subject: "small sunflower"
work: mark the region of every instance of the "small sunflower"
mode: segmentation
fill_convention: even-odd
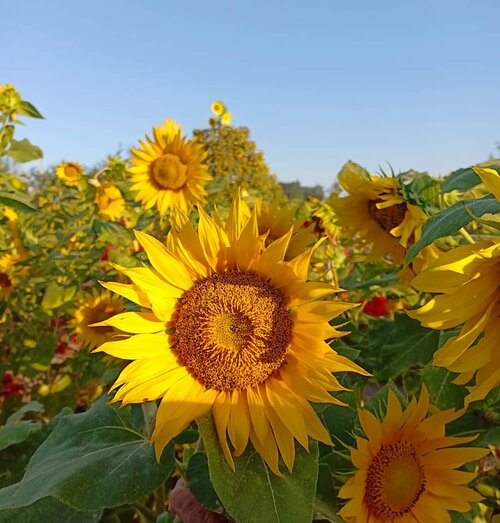
[[[329,284],[306,281],[312,248],[288,262],[283,261],[291,236],[291,231],[265,247],[259,233],[255,211],[250,217],[243,212],[241,199],[236,196],[225,225],[211,218],[200,208],[200,219],[197,231],[187,218],[179,229],[171,228],[165,245],[148,235],[136,231],[137,238],[144,248],[152,267],[117,268],[132,280],[132,284],[102,283],[108,288],[144,307],[145,311],[123,313],[99,324],[118,328],[132,335],[128,338],[106,343],[96,350],[124,359],[133,360],[123,371],[114,386],[119,388],[114,399],[125,404],[161,399],[152,436],[158,459],[169,441],[193,421],[211,411],[222,449],[230,465],[234,467],[232,454],[241,456],[250,441],[274,473],[279,474],[278,457],[280,453],[288,469],[292,470],[295,457],[295,439],[307,449],[309,436],[331,445],[330,437],[308,401],[343,404],[328,392],[344,389],[331,372],[349,371],[368,374],[351,361],[337,354],[324,340],[345,335],[328,323],[354,305],[329,300],[318,301],[338,290]],[[231,454],[227,435],[235,451]]]
[[[110,339],[119,332],[114,328],[108,325],[93,327],[90,326],[96,323],[101,322],[123,311],[124,306],[122,297],[112,296],[109,291],[105,291],[99,294],[96,290],[92,294],[82,299],[74,313],[74,316],[70,324],[74,328],[78,341],[87,346],[92,348],[102,344],[110,340]]]
[[[187,213],[193,204],[205,201],[206,192],[204,188],[207,182],[211,180],[205,160],[206,153],[202,145],[194,139],[188,141],[182,134],[181,127],[172,120],[165,120],[164,124],[153,128],[153,139],[146,135],[146,141],[139,141],[141,148],[131,150],[133,156],[130,161],[134,164],[130,169],[133,184],[132,189],[138,191],[136,199],[144,204],[146,209],[152,208],[156,204],[161,215],[165,215],[170,209],[176,209]]]
[[[228,112],[224,112],[221,117],[221,121],[224,125],[228,125],[231,123],[232,119],[232,114]]]
[[[68,186],[76,186],[79,180],[83,175],[83,170],[82,166],[78,163],[74,162],[66,162],[58,165],[56,169],[56,176],[64,182]]]
[[[97,188],[96,196],[94,202],[98,207],[100,216],[111,221],[116,221],[120,219],[125,208],[125,201],[120,191],[116,185],[110,182],[105,182]]]
[[[218,116],[222,115],[225,111],[226,110],[224,104],[220,101],[214,101],[211,105],[211,109],[212,113],[216,116]]]
[[[427,219],[425,213],[419,208],[404,200],[402,195],[400,182],[395,178],[371,176],[362,168],[356,164],[348,162],[339,175],[338,179],[341,186],[348,193],[348,197],[331,197],[330,202],[338,218],[338,223],[349,229],[352,234],[356,234],[362,242],[370,246],[369,260],[374,260],[390,253],[398,263],[402,261],[407,247],[420,238],[422,225]]]
[[[340,490],[339,497],[350,499],[339,513],[346,521],[360,523],[447,523],[452,520],[448,511],[466,512],[470,510],[470,502],[480,501],[483,497],[465,485],[475,478],[476,473],[454,470],[466,463],[480,459],[488,454],[488,449],[466,447],[448,448],[467,443],[478,437],[445,437],[445,426],[462,414],[453,410],[442,411],[426,417],[430,405],[427,389],[423,386],[418,402],[413,398],[404,412],[393,390],[389,390],[386,416],[381,422],[371,413],[364,409],[359,409],[359,419],[366,438],[356,437],[357,449],[351,449],[351,460],[359,470]]]
[[[11,294],[15,287],[16,282],[10,269],[18,260],[13,255],[7,254],[0,257],[0,297],[5,298]]]
[[[492,389],[500,384],[500,353],[497,346],[500,335],[500,240],[494,239],[457,247],[443,254],[411,282],[414,288],[426,292],[441,293],[433,298],[421,308],[406,312],[409,316],[418,320],[426,327],[441,330],[462,326],[459,334],[451,338],[435,353],[433,364],[460,374],[454,383],[463,385],[468,383],[475,377],[475,385],[468,386],[470,393],[466,399],[466,404],[484,398]]]

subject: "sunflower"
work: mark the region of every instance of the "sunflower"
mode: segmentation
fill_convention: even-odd
[[[369,260],[375,260],[387,254],[391,254],[396,262],[402,262],[407,247],[420,238],[422,225],[428,219],[422,210],[406,201],[401,194],[401,186],[399,180],[395,178],[371,176],[363,168],[349,161],[344,167],[338,177],[339,182],[343,189],[348,193],[348,197],[332,197],[329,202],[333,208],[338,218],[338,223],[348,228],[352,234],[356,234],[362,242],[370,246]]]
[[[421,291],[440,293],[419,309],[406,312],[409,316],[418,320],[426,327],[442,330],[461,326],[460,332],[449,340],[435,353],[433,364],[460,374],[454,382],[463,385],[468,383],[475,377],[475,385],[468,386],[470,393],[466,399],[466,404],[483,398],[495,387],[500,384],[500,354],[496,347],[500,334],[500,239],[494,239],[457,247],[442,255],[412,281],[412,286]]]
[[[151,236],[135,232],[153,267],[116,268],[132,279],[132,284],[102,283],[108,288],[144,307],[146,311],[121,314],[98,324],[118,328],[133,335],[122,340],[109,342],[97,349],[119,358],[134,360],[123,371],[113,387],[119,388],[114,399],[125,404],[161,399],[152,436],[158,458],[169,441],[196,419],[212,411],[221,447],[230,465],[235,468],[227,438],[228,434],[236,456],[241,455],[250,441],[274,473],[279,474],[278,457],[280,453],[288,469],[292,471],[295,455],[294,437],[307,449],[309,436],[331,445],[330,438],[308,401],[343,404],[327,392],[344,389],[330,372],[349,371],[367,374],[356,364],[332,350],[325,340],[345,335],[327,323],[354,305],[333,301],[318,301],[338,290],[326,283],[306,282],[311,248],[288,262],[283,261],[291,236],[291,231],[265,247],[259,234],[255,212],[246,217],[238,194],[233,203],[225,225],[211,218],[200,208],[200,219],[197,231],[186,217],[180,229],[171,228],[165,246]]]
[[[165,120],[164,124],[153,128],[153,139],[146,135],[146,142],[140,141],[141,149],[131,149],[133,156],[130,161],[135,165],[129,169],[132,174],[131,180],[134,184],[131,189],[138,191],[136,199],[144,204],[146,209],[152,208],[156,204],[161,215],[165,215],[170,209],[176,209],[187,212],[194,203],[204,202],[206,194],[204,187],[211,178],[205,163],[206,153],[202,145],[192,139],[188,141],[183,137],[180,126],[172,120]]]
[[[297,220],[296,216],[298,209],[298,205],[281,202],[275,199],[270,205],[265,203],[257,199],[255,204],[259,234],[266,235],[266,245],[286,235],[292,226],[292,234],[285,257],[286,260],[290,260],[305,250],[315,242],[315,237],[312,232],[312,227],[304,227],[304,220]]]
[[[78,163],[74,162],[66,162],[58,165],[56,169],[56,176],[64,182],[68,186],[76,186],[79,180],[83,174],[83,170],[82,166]]]
[[[115,221],[120,219],[125,208],[125,201],[120,191],[116,185],[110,182],[105,182],[98,187],[94,202],[97,206],[99,210],[99,214],[104,218],[111,221]]]
[[[500,201],[500,175],[495,169],[489,168],[473,167],[473,169],[476,173],[480,177],[482,182],[491,193],[495,196],[498,201]]]
[[[103,321],[123,311],[123,298],[116,296],[112,296],[109,291],[105,291],[99,294],[95,289],[92,294],[82,299],[74,313],[74,316],[69,325],[74,328],[78,341],[87,346],[93,348],[110,340],[110,339],[119,332],[111,326],[104,325],[96,327],[89,326]]]
[[[225,111],[226,110],[224,104],[220,101],[214,101],[211,105],[211,110],[214,115],[218,116],[222,115]]]
[[[366,438],[356,437],[357,449],[351,449],[351,460],[359,470],[341,488],[339,496],[350,500],[338,513],[347,521],[359,523],[377,522],[410,523],[446,523],[451,521],[449,510],[464,512],[470,511],[470,503],[483,499],[476,491],[464,486],[476,477],[475,473],[454,470],[464,464],[481,458],[488,454],[488,449],[465,447],[454,449],[448,448],[469,442],[478,437],[445,437],[445,425],[460,417],[461,413],[453,410],[439,411],[426,418],[430,406],[428,392],[424,385],[417,403],[414,397],[404,412],[394,392],[389,390],[386,416],[381,422],[371,413],[364,409],[359,409],[359,419]]]
[[[221,117],[221,121],[224,125],[228,125],[231,123],[232,119],[232,114],[228,112],[224,112]]]
[[[5,298],[11,294],[15,287],[16,282],[12,274],[11,267],[19,260],[9,254],[7,254],[0,257],[0,297]]]

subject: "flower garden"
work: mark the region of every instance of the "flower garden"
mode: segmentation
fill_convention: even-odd
[[[499,411],[500,355],[500,159],[459,169],[439,179],[417,171],[370,173],[353,161],[346,162],[327,196],[293,195],[270,171],[247,128],[231,126],[231,115],[222,101],[213,102],[207,127],[185,135],[180,124],[161,116],[152,131],[139,129],[131,151],[107,157],[97,166],[85,169],[76,158],[39,173],[22,165],[42,157],[42,150],[27,139],[17,140],[18,126],[43,115],[11,85],[1,85],[0,100],[0,522],[143,523],[290,523],[361,522],[431,523],[495,521],[498,516],[500,453]]]

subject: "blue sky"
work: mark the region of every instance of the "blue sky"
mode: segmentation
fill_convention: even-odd
[[[413,168],[437,175],[487,159],[500,139],[500,47],[497,28],[500,12],[499,0],[283,1],[160,1],[86,0],[81,2],[48,0],[18,0],[2,5],[2,43],[0,47],[0,83],[15,83],[25,98],[35,104],[46,118],[42,121],[30,120],[22,132],[45,151],[44,166],[71,159],[91,166],[121,146],[126,149],[167,116],[180,121],[187,132],[206,125],[211,101],[221,98],[233,113],[235,125],[248,125],[257,144],[265,152],[270,168],[284,181],[299,179],[304,183],[330,185],[344,162],[351,158],[374,172],[390,163],[396,171]]]

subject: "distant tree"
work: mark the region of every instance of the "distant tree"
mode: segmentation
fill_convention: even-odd
[[[286,196],[290,199],[306,200],[309,198],[316,198],[321,200],[324,199],[324,190],[321,185],[317,185],[310,187],[301,185],[299,181],[292,182],[282,182],[281,185]]]

